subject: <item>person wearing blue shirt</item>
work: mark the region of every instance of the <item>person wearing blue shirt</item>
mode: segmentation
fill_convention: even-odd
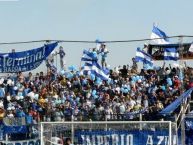
[[[20,108],[16,110],[16,117],[25,117],[26,116],[23,110],[21,109],[23,108]]]
[[[107,49],[105,44],[101,44],[101,58],[102,56],[101,60],[101,64],[103,68],[106,67],[107,67],[107,65],[106,61],[107,55],[109,52]]]
[[[31,90],[28,86],[28,84],[25,84],[25,87],[23,91],[23,96],[27,96],[27,95]]]
[[[33,122],[33,118],[31,114],[30,116],[29,112],[26,116],[26,124],[32,124]]]
[[[5,94],[5,92],[2,84],[0,87],[0,98],[4,98]]]

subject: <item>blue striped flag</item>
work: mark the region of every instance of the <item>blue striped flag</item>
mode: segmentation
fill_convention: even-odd
[[[164,51],[164,60],[172,60],[177,61],[179,57],[179,54],[176,49],[177,48],[171,47],[167,48],[165,48]]]
[[[141,48],[137,48],[135,60],[137,61],[135,62],[143,62],[145,64],[149,64],[147,65],[153,66],[153,60],[151,56],[145,52],[141,50],[139,49]]]
[[[83,67],[82,66],[82,70],[83,74],[90,72],[102,80],[108,80],[109,78],[109,76],[108,75],[98,63],[97,61],[98,61],[96,52],[92,52],[85,50],[83,52],[83,57],[82,55],[81,61],[84,61],[85,63]]]
[[[47,59],[46,62],[46,66],[53,72],[57,72],[57,67],[51,62],[49,62],[51,61]]]
[[[87,62],[97,61],[98,60],[96,52],[91,52],[87,50],[83,50],[83,55],[81,59],[81,61],[89,61]]]
[[[157,44],[169,44],[169,41],[165,32],[164,32],[157,27],[155,26],[153,26],[152,34],[151,35],[151,39],[155,39],[151,41],[153,41]]]
[[[92,62],[94,63],[85,63],[85,64],[82,68],[83,73],[88,72],[90,71],[92,75],[93,73],[94,75],[102,80],[108,80],[109,78],[109,77],[103,70],[97,62]]]

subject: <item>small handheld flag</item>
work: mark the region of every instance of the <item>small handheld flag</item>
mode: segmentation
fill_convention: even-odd
[[[140,61],[144,63],[145,64],[149,64],[147,65],[153,66],[153,60],[151,56],[145,52],[141,50],[139,49],[141,48],[137,48],[135,60],[138,62]]]

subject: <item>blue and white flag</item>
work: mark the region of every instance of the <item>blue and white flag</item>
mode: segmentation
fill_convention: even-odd
[[[47,59],[46,61],[46,65],[51,71],[56,73],[57,71],[57,67],[51,62],[49,62],[51,61]]]
[[[177,48],[171,47],[167,48],[165,48],[164,51],[164,60],[172,60],[177,61],[179,57],[179,54],[176,49]]]
[[[85,50],[83,52],[83,57],[82,55],[81,61],[85,61],[85,63],[83,67],[82,66],[82,71],[84,74],[88,72],[92,72],[90,73],[93,74],[97,77],[98,77],[103,80],[108,80],[109,78],[108,74],[106,74],[106,73],[103,69],[98,63],[97,60],[98,62],[97,54],[96,52],[92,52]]]
[[[86,72],[91,72],[91,74],[95,74],[94,75],[102,80],[108,80],[109,78],[109,77],[103,70],[97,62],[92,62],[94,63],[85,63],[85,64],[82,68],[83,73]]]
[[[87,62],[97,61],[98,60],[97,55],[97,53],[95,52],[91,52],[87,50],[83,50],[83,55],[81,59],[81,61],[89,61]]]
[[[153,60],[151,56],[145,52],[141,50],[139,49],[141,48],[137,48],[135,60],[137,61],[135,62],[143,62],[145,64],[149,64],[147,65],[153,66]]]
[[[155,42],[153,43],[160,44],[169,44],[169,40],[167,39],[167,35],[164,33],[166,32],[164,32],[157,27],[155,26],[153,26],[152,34],[151,35],[151,39],[155,39],[151,41]]]

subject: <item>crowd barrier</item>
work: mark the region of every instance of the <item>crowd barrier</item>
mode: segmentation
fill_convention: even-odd
[[[182,141],[182,145],[184,141],[186,145],[192,145],[193,143],[193,114],[190,114],[188,115],[184,118],[184,122],[185,130],[182,130],[182,133],[186,136],[184,137],[185,141],[183,139]]]
[[[152,145],[156,144],[171,145],[177,145],[178,143],[177,135],[176,124],[169,121],[148,121],[150,122],[144,121],[110,121],[88,122],[75,122],[41,122],[41,141],[42,145],[49,145],[54,144],[51,139],[57,137],[63,139],[67,138],[71,138],[72,144],[91,145],[102,145],[106,144],[113,145]]]
[[[8,145],[41,145],[40,140],[39,138],[35,139],[25,140],[11,141],[2,141],[1,144]]]
[[[182,145],[184,141],[186,145],[191,145],[193,142],[193,115],[186,116],[184,119],[185,130],[184,131],[185,136],[183,138],[183,130],[177,130],[177,125],[169,121],[126,121],[121,117],[116,117],[121,115],[117,113],[115,118],[113,116],[114,120],[109,120],[105,119],[105,117],[103,121],[84,120],[86,121],[76,121],[71,115],[70,121],[58,122],[38,122],[34,125],[34,121],[29,122],[29,118],[24,117],[18,118],[4,118],[1,123],[0,128],[0,142],[6,144],[11,145],[15,143],[20,144],[31,144],[38,145],[38,139],[41,140],[41,145],[46,145],[53,144],[51,138],[56,137],[63,139],[70,137],[75,144],[81,144],[90,145],[90,142],[94,141],[96,145],[101,144],[107,143],[112,144],[120,140],[122,144],[135,145],[135,144],[144,145],[141,143],[152,144],[150,143],[156,144],[160,143],[164,145]],[[35,139],[37,141],[31,141]]]

